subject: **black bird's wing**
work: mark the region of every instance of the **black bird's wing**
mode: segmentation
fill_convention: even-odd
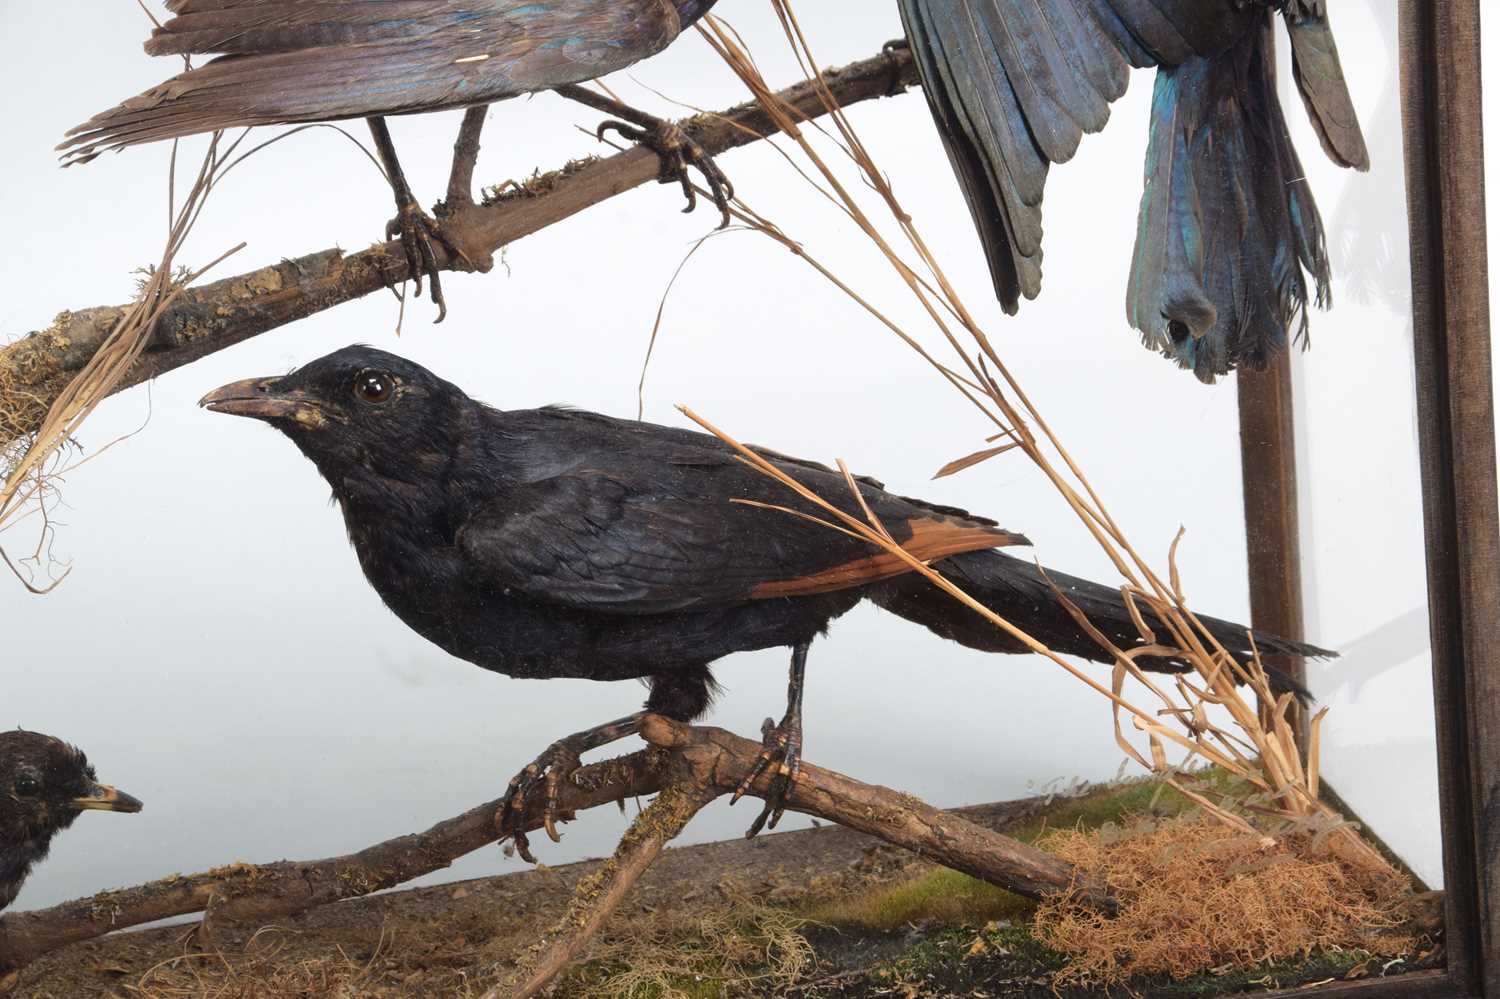
[[[1285,8],[1284,19],[1291,44],[1294,77],[1310,119],[1328,156],[1338,165],[1364,171],[1370,164],[1367,147],[1355,112],[1328,19],[1325,0],[1298,0]]]
[[[168,7],[177,15],[155,31],[146,49],[154,54],[221,54],[219,58],[177,76],[72,129],[62,145],[68,162],[83,162],[106,150],[231,127],[335,120],[466,107],[606,75],[662,50],[681,28],[673,7],[661,0],[174,0]]]
[[[907,563],[863,540],[789,513],[733,502],[738,499],[790,508],[817,517],[817,509],[731,456],[708,447],[682,447],[673,442],[658,454],[596,453],[575,468],[513,488],[472,515],[458,532],[457,543],[471,573],[484,582],[543,601],[614,613],[646,615],[755,600],[833,592],[909,572]],[[863,498],[897,540],[918,558],[929,559],[1024,542],[1024,538],[955,511],[897,497],[861,482]],[[826,498],[857,514],[859,507],[839,474],[808,463],[788,461],[782,467]]]

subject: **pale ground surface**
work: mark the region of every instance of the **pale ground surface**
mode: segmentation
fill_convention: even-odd
[[[650,186],[516,244],[493,275],[449,277],[450,321],[433,329],[429,303],[413,304],[398,340],[394,299],[382,293],[241,345],[104,404],[84,432],[90,449],[145,425],[143,432],[69,477],[54,554],[75,564],[70,580],[45,599],[0,587],[8,649],[0,723],[52,731],[82,743],[108,778],[147,800],[140,817],[86,816],[27,887],[22,907],[224,862],[337,854],[423,826],[495,795],[511,773],[556,736],[633,709],[644,694],[635,684],[512,681],[449,658],[405,629],[364,584],[315,469],[274,432],[197,411],[195,399],[223,381],[283,370],[356,340],[400,351],[506,408],[560,401],[628,416],[656,304],[683,254],[713,223],[707,212],[683,217],[675,190]],[[1347,654],[1310,681],[1333,713],[1325,733],[1325,773],[1425,878],[1440,878],[1410,361],[1406,252],[1395,92],[1393,4],[1356,0],[1340,7],[1337,29],[1378,167],[1367,177],[1338,172],[1323,159],[1294,95],[1287,110],[1331,233],[1338,310],[1313,316],[1314,351],[1298,360],[1310,638]],[[1042,298],[1009,320],[991,302],[982,259],[919,94],[857,107],[851,117],[1004,354],[1142,550],[1161,561],[1179,524],[1188,527],[1180,564],[1195,607],[1229,617],[1247,614],[1234,383],[1206,388],[1140,348],[1121,310],[1138,199],[1151,80],[1143,72],[1075,162],[1054,171],[1048,194],[1046,282]],[[1108,580],[1108,563],[1035,473],[1011,457],[938,483],[932,470],[978,447],[988,429],[901,345],[790,255],[746,234],[718,237],[693,259],[672,295],[646,388],[646,418],[681,425],[672,405],[684,401],[740,437],[881,476],[895,488],[990,514],[1031,536],[1046,564]],[[846,617],[814,651],[807,698],[808,758],[946,804],[1016,797],[1049,782],[1112,777],[1121,766],[1103,700],[1044,662],[973,654],[869,609]],[[66,127],[168,75],[172,66],[139,53],[144,18],[133,3],[4,5],[3,34],[33,40],[0,66],[0,112],[7,126],[4,332],[43,328],[60,308],[125,301],[134,268],[159,253],[168,149],[150,147],[59,172],[50,150]],[[391,206],[379,176],[342,137],[320,130],[277,145],[234,175],[213,198],[186,256],[198,263],[247,240],[224,274],[336,244],[358,249],[374,239]],[[765,147],[724,157],[743,196],[903,320],[916,320],[879,260]],[[593,126],[599,116],[549,95],[494,109],[477,176],[490,184],[597,150],[573,125]],[[900,31],[892,2],[824,0],[800,8],[823,65],[865,57]],[[644,85],[712,109],[741,100],[739,86],[700,40],[690,36],[634,75]],[[746,733],[783,706],[784,656],[775,652],[736,657],[718,669],[728,690],[713,721]],[[458,115],[400,119],[392,129],[417,192],[438,196]],[[725,0],[773,82],[795,73],[763,2]],[[624,821],[600,810],[543,852],[555,864],[609,850]],[[688,830],[692,842],[738,834],[753,814],[715,806]],[[518,867],[491,849],[442,876],[473,877]],[[627,100],[667,107],[624,76],[610,82]]]

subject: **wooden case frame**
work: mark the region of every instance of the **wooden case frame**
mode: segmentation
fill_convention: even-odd
[[[1402,125],[1410,238],[1415,377],[1437,740],[1446,918],[1444,969],[1274,993],[1328,998],[1463,997],[1500,999],[1500,640],[1491,630],[1500,626],[1500,497],[1496,483],[1496,443],[1488,304],[1480,44],[1481,0],[1398,0]],[[1296,630],[1301,618],[1289,374],[1285,366],[1240,378],[1244,464],[1253,605],[1257,623]]]

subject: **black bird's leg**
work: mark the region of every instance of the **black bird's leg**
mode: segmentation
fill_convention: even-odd
[[[492,264],[489,253],[473,238],[466,225],[474,205],[470,191],[475,159],[479,150],[478,137],[484,121],[485,107],[476,107],[467,111],[455,148],[455,156],[442,221],[435,220],[426,214],[412,192],[402,169],[384,117],[367,118],[379,157],[387,173],[397,205],[397,216],[386,225],[386,239],[399,237],[417,295],[421,296],[424,273],[430,281],[432,301],[438,306],[439,314],[435,322],[442,322],[448,312],[431,239],[436,238],[454,259],[471,270],[487,271]],[[455,190],[461,191],[461,198],[455,199]]]
[[[446,197],[435,207],[439,228],[439,237],[469,269],[487,274],[493,266],[493,252],[485,242],[480,227],[482,220],[472,193],[474,171],[480,147],[479,141],[488,111],[488,104],[467,109],[454,146],[454,153]]]
[[[543,822],[546,833],[555,842],[562,840],[555,826],[560,788],[563,782],[581,767],[581,754],[638,733],[641,720],[647,712],[642,711],[568,736],[555,742],[511,780],[497,819],[502,830],[513,812],[519,818],[531,793],[539,784],[545,788],[546,800]],[[518,853],[528,864],[537,862],[531,853],[525,833],[518,829],[511,833]]]
[[[475,205],[472,195],[473,176],[480,147],[479,141],[488,111],[488,104],[469,108],[466,112],[454,148],[454,153],[445,203],[450,214]]]
[[[774,762],[778,764],[777,775],[763,809],[746,834],[746,838],[754,837],[764,827],[775,828],[786,809],[786,794],[797,778],[800,768],[803,732],[802,711],[804,683],[808,643],[803,643],[794,647],[791,660],[787,711],[780,724],[774,724],[768,717],[763,724],[763,748],[755,765],[736,790],[731,803],[737,802],[750,788],[754,781],[769,769]]]
[[[731,223],[730,204],[734,197],[734,186],[708,153],[674,123],[651,115],[576,84],[566,84],[555,89],[558,94],[621,119],[604,121],[595,132],[601,140],[607,131],[614,131],[629,141],[648,147],[657,153],[662,162],[661,183],[679,182],[688,201],[684,213],[694,211],[698,200],[690,177],[690,168],[695,168],[702,174],[714,203],[721,215],[721,230]]]
[[[386,224],[386,239],[395,238],[399,235],[410,274],[414,282],[417,296],[421,297],[423,274],[430,278],[432,300],[439,308],[437,323],[446,317],[446,306],[441,287],[437,264],[431,244],[431,237],[439,232],[436,223],[425,213],[413,194],[401,168],[392,139],[383,117],[367,118],[378,155],[386,171],[397,204],[397,216]]]

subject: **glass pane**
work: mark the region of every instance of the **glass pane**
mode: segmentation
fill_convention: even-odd
[[[1339,5],[1337,26],[1340,50],[1359,54],[1350,84],[1367,138],[1373,167],[1366,175],[1339,170],[1318,152],[1316,137],[1303,114],[1288,113],[1293,133],[1325,220],[1333,272],[1333,311],[1313,318],[1312,347],[1294,366],[1305,601],[1308,637],[1341,651],[1339,660],[1309,666],[1309,683],[1319,702],[1332,708],[1323,739],[1324,770],[1331,785],[1387,844],[1433,887],[1442,886],[1441,849],[1414,385],[1408,239],[1401,138],[1395,4],[1372,0]],[[1296,91],[1286,79],[1282,102],[1295,110]]]
[[[108,780],[147,800],[142,816],[80,820],[29,880],[16,908],[37,908],[97,890],[225,864],[336,855],[419,829],[501,794],[509,777],[558,737],[641,707],[638,683],[517,679],[479,669],[425,641],[392,614],[366,582],[318,471],[276,432],[199,411],[196,400],[225,381],[281,373],[356,340],[404,355],[504,410],[559,403],[686,428],[680,401],[742,440],[882,478],[893,492],[974,511],[1030,538],[1025,555],[1053,569],[1117,586],[1113,564],[1048,482],[1016,452],[934,481],[942,465],[984,447],[994,429],[894,336],[798,257],[753,234],[716,235],[677,270],[715,221],[705,209],[683,216],[678,188],[647,185],[510,245],[488,276],[448,276],[449,319],[433,330],[431,302],[378,294],[255,338],[106,401],[86,426],[86,454],[135,433],[69,475],[38,565],[73,572],[53,594],[33,600],[0,578],[4,638],[0,730],[23,724],[77,741]],[[1328,232],[1334,309],[1311,314],[1312,350],[1293,359],[1307,640],[1342,654],[1307,670],[1316,705],[1331,708],[1321,733],[1324,779],[1423,881],[1442,886],[1412,371],[1410,299],[1393,2],[1352,0],[1337,6],[1335,28],[1374,166],[1366,175],[1337,169],[1324,158],[1290,77],[1284,32],[1278,27],[1281,101]],[[1043,292],[1011,318],[1000,309],[966,208],[920,92],[858,104],[848,115],[968,306],[1132,543],[1162,575],[1180,527],[1177,566],[1194,611],[1240,622],[1250,618],[1235,378],[1207,386],[1144,348],[1123,317],[1152,107],[1151,70],[1140,70],[1111,110],[1110,124],[1047,178]],[[805,759],[946,807],[1014,799],[1145,772],[1122,756],[1106,699],[1040,656],[999,656],[970,650],[863,602],[812,644],[805,699]],[[47,328],[57,310],[126,301],[134,266],[158,253],[169,150],[146,146],[64,173],[51,150],[65,128],[163,78],[165,65],[120,42],[146,31],[136,6],[111,3],[65,35],[45,6],[9,4],[0,18],[9,36],[52,40],[16,50],[0,69],[0,112],[7,124],[8,224],[27,238],[0,242],[0,273],[19,275],[0,314],[8,332]],[[330,246],[363,247],[379,236],[392,207],[386,182],[343,136],[316,129],[264,150],[215,192],[187,251],[197,265],[244,241],[220,277]],[[765,142],[722,157],[740,195],[903,327],[926,330],[926,319],[867,240]],[[602,116],[546,94],[492,110],[477,179],[489,185],[599,150],[586,136]],[[670,115],[661,95],[715,110],[745,100],[745,89],[699,38],[689,37],[609,84],[624,100]],[[705,721],[752,737],[786,706],[786,649],[733,654],[713,666],[723,691]],[[893,0],[816,0],[797,10],[820,66],[870,57],[903,29]],[[393,118],[396,140],[419,201],[443,190],[457,114]],[[632,816],[598,808],[532,848],[551,866],[609,853]],[[723,4],[767,78],[780,86],[801,76],[766,3]],[[738,839],[760,806],[717,803],[692,822],[682,843]],[[520,859],[486,848],[417,885],[529,870]],[[60,47],[89,72],[35,101],[35,81],[54,77]],[[1077,661],[1087,675],[1108,684],[1110,666]],[[195,163],[202,144],[186,143],[179,162]]]

